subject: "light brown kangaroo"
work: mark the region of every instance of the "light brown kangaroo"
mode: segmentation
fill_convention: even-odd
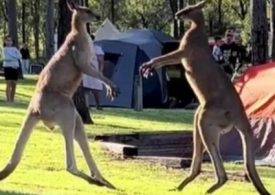
[[[265,188],[260,179],[255,167],[252,143],[253,134],[250,124],[246,115],[240,98],[230,80],[215,61],[212,59],[211,52],[208,45],[208,38],[205,31],[203,14],[202,9],[207,2],[207,0],[185,8],[176,13],[176,18],[185,18],[191,20],[191,27],[185,34],[180,43],[179,49],[166,55],[155,58],[148,62],[142,65],[140,70],[145,77],[151,74],[152,70],[168,65],[176,64],[181,62],[185,71],[185,75],[188,81],[195,93],[199,102],[199,106],[194,117],[194,131],[193,133],[194,149],[191,168],[189,176],[180,183],[176,190],[181,190],[189,183],[197,177],[201,171],[201,166],[204,148],[208,151],[213,164],[217,180],[215,184],[208,189],[206,193],[211,193],[218,189],[227,181],[227,177],[220,154],[219,147],[219,141],[220,135],[228,132],[234,127],[239,131],[242,140],[244,163],[247,175],[259,193],[263,195],[271,194]]]
[[[15,169],[19,163],[23,153],[23,151],[35,125],[40,119],[48,128],[53,129],[56,124],[60,127],[64,136],[66,149],[66,160],[67,170],[74,175],[84,179],[90,183],[98,185],[104,185],[110,188],[116,188],[104,178],[99,171],[91,155],[82,120],[75,107],[72,100],[73,95],[80,83],[83,73],[90,75],[103,81],[107,89],[107,94],[113,98],[117,95],[116,86],[99,72],[90,66],[90,57],[91,53],[90,44],[90,37],[87,32],[86,28],[86,24],[91,21],[99,17],[89,9],[67,2],[68,7],[72,11],[71,30],[62,46],[60,48],[50,60],[41,73],[37,82],[35,91],[28,107],[26,116],[21,128],[21,131],[18,138],[13,152],[11,158],[8,163],[0,173],[0,181],[9,176]],[[78,142],[90,170],[90,176],[78,170],[76,163],[74,151],[74,139]]]

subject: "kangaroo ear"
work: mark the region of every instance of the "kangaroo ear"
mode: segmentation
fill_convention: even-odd
[[[68,0],[66,1],[68,9],[71,11],[76,10],[74,9],[78,9],[77,8],[76,4],[72,1],[70,0]]]

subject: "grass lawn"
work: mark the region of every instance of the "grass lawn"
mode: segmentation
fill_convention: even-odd
[[[31,138],[28,143],[23,157],[21,163],[13,174],[5,180],[0,182],[0,195],[20,195],[24,194],[33,195],[80,195],[85,194],[106,195],[110,194],[117,195],[165,195],[188,194],[203,194],[206,190],[214,181],[212,170],[210,164],[204,164],[203,168],[211,172],[204,173],[196,180],[192,183],[182,192],[170,192],[169,189],[174,187],[187,175],[187,170],[178,170],[168,169],[162,166],[152,164],[136,160],[120,160],[114,159],[103,151],[98,142],[89,144],[95,159],[104,176],[112,182],[119,190],[112,190],[87,184],[86,182],[71,175],[65,171],[64,150],[64,143],[63,138],[58,128],[54,132],[47,131],[40,123],[33,133]],[[159,130],[187,130],[192,128],[191,122],[193,113],[189,111],[179,110],[145,110],[142,112],[135,112],[131,110],[123,109],[106,109],[102,112],[97,111],[92,115],[97,125],[90,125],[86,126],[87,131],[94,134],[144,131],[148,130],[152,131]],[[8,106],[4,101],[4,85],[3,80],[0,80],[0,169],[5,165],[11,153],[30,96],[34,87],[35,77],[29,77],[23,82],[19,83],[17,93],[17,103]],[[225,195],[241,194],[250,195],[257,194],[250,183],[239,181],[238,177],[234,176],[235,181],[230,181],[222,188],[215,193]],[[258,167],[259,173],[261,174],[263,181],[272,194],[275,194],[275,169],[263,167]],[[76,144],[76,152],[78,167],[82,170],[88,170],[77,145]],[[228,171],[233,172],[242,173],[242,166],[226,163],[226,167]]]

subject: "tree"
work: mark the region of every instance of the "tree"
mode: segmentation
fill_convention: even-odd
[[[21,26],[22,34],[22,42],[25,43],[26,43],[26,4],[24,0],[22,2],[22,11],[21,15],[22,27]]]
[[[16,0],[6,0],[7,11],[8,23],[8,28],[9,34],[12,38],[14,42],[14,46],[18,47],[18,42],[17,25],[17,17],[16,4]]]
[[[3,1],[0,3],[1,9],[1,16],[2,16],[4,17],[0,17],[0,19],[1,23],[0,28],[2,31],[0,31],[0,33],[3,32],[1,33],[6,34],[7,28],[6,28],[8,20],[6,5],[5,1]],[[1,29],[2,28],[4,29]]]
[[[178,6],[177,2],[179,1],[176,0],[169,0],[170,6],[172,13],[173,16],[175,16],[176,13],[178,9]],[[179,33],[178,30],[179,32],[178,22],[176,18],[174,17],[173,18],[173,36],[175,37],[179,37]]]
[[[270,23],[271,39],[271,48],[270,46],[271,51],[269,52],[271,55],[272,60],[275,60],[275,0],[271,0],[270,5],[270,11],[271,15],[270,19]]]
[[[251,4],[252,24],[251,36],[252,50],[252,64],[262,64],[266,62],[267,61],[268,49],[268,27],[267,18],[266,1],[252,0],[251,0]]]
[[[37,61],[39,58],[40,49],[39,45],[40,35],[39,36],[40,30],[40,2],[41,4],[40,0],[35,0],[33,3],[32,7],[33,17],[34,15],[33,20],[33,28],[35,48],[35,54]]]
[[[67,34],[69,33],[70,29],[71,13],[69,9],[67,8],[66,3],[67,0],[59,0],[59,1],[58,5],[59,9],[58,13],[59,11],[58,28],[58,47],[60,47],[64,41]]]
[[[54,0],[48,0],[47,3],[47,9],[46,26],[46,59],[49,60],[53,54],[54,52]]]
[[[248,12],[249,2],[248,0],[238,0],[236,3],[232,3],[231,7],[233,10],[242,21],[245,20],[246,16]]]
[[[222,18],[223,20],[222,6],[223,1],[222,0],[218,0],[218,22],[219,32],[223,31],[222,30],[221,27],[222,29],[222,21],[223,23]]]
[[[185,30],[184,25],[184,21],[182,20],[178,21],[174,16],[175,16],[176,12],[182,9],[183,9],[186,4],[186,0],[169,0],[170,6],[172,12],[173,24],[173,35],[176,39],[177,38],[181,37],[184,33]],[[192,1],[191,4],[193,4]],[[190,2],[189,3],[190,5]]]
[[[59,48],[61,46],[70,30],[71,13],[69,9],[65,6],[63,5],[66,5],[66,0],[59,0],[59,13],[58,32],[58,44]],[[86,104],[84,93],[84,89],[80,86],[77,90],[73,97],[74,102],[77,109],[82,119],[85,124],[89,124],[93,123],[89,112],[89,109]],[[80,0],[76,1],[75,2],[81,5],[83,5],[84,2]]]

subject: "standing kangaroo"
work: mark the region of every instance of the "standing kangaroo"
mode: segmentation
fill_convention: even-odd
[[[181,62],[185,70],[185,75],[187,79],[198,99],[199,104],[194,117],[194,130],[193,135],[194,149],[191,168],[189,176],[180,183],[176,190],[181,190],[198,176],[201,171],[201,166],[204,150],[207,150],[213,163],[217,182],[207,190],[207,193],[212,193],[223,185],[228,179],[225,171],[219,149],[219,141],[220,135],[228,132],[234,127],[237,129],[241,136],[243,147],[243,155],[246,172],[250,180],[261,195],[266,195],[270,194],[265,188],[260,179],[255,167],[252,145],[253,133],[239,96],[231,82],[219,66],[212,58],[208,43],[208,38],[204,26],[204,19],[202,9],[207,2],[206,0],[185,8],[176,13],[176,18],[185,18],[191,20],[191,27],[185,34],[180,43],[179,48],[175,51],[159,57],[155,58],[141,66],[140,70],[145,77],[151,74],[152,70],[168,65],[176,64]]]
[[[100,185],[104,185],[110,188],[116,188],[106,180],[104,178],[99,171],[91,155],[82,120],[75,107],[72,100],[73,95],[80,83],[82,77],[82,73],[95,77],[103,81],[107,89],[107,94],[114,98],[117,94],[117,90],[114,84],[100,73],[90,66],[91,49],[90,51],[90,38],[86,28],[86,24],[91,21],[99,17],[86,7],[78,6],[72,3],[67,2],[68,8],[72,11],[71,30],[62,46],[60,48],[50,60],[41,73],[37,82],[35,91],[28,107],[26,116],[21,128],[21,130],[12,155],[8,163],[0,173],[0,181],[9,176],[15,169],[19,163],[23,153],[23,151],[35,125],[41,120],[49,129],[53,129],[56,124],[60,127],[64,136],[66,149],[66,160],[67,170],[74,175],[84,179],[90,183]],[[77,169],[74,151],[74,139],[78,142],[90,170],[91,174],[87,175]]]

